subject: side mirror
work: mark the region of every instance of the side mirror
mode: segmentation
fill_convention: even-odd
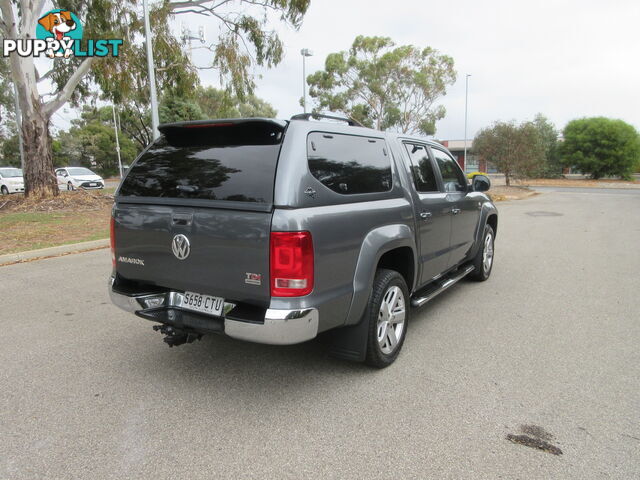
[[[491,186],[490,180],[487,176],[483,175],[474,175],[472,182],[472,191],[480,192],[484,192],[489,190]]]

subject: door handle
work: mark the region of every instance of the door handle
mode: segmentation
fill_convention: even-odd
[[[457,208],[452,208],[451,211],[453,215],[456,215],[460,213],[461,211],[461,209]]]
[[[426,220],[427,220],[432,217],[432,213],[430,212],[424,211],[419,214],[421,219]]]
[[[174,213],[172,216],[172,221],[174,225],[183,226],[190,226],[192,222],[193,216],[193,214],[189,213],[183,213],[185,214],[178,213]]]

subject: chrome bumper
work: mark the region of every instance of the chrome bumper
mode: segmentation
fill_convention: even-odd
[[[237,339],[259,343],[278,345],[297,344],[316,338],[318,331],[319,317],[318,310],[314,308],[295,310],[267,309],[263,323],[251,323],[225,318],[225,334]]]
[[[275,309],[267,309],[265,315],[263,323],[246,322],[225,317],[236,305],[232,303],[224,302],[224,326],[225,334],[233,338],[258,343],[278,345],[284,345],[301,343],[315,338],[318,332],[319,314],[317,309],[311,308],[291,310]],[[135,313],[140,311],[166,307],[180,308],[184,297],[182,293],[176,292],[170,292],[159,294],[128,296],[114,291],[112,287],[113,277],[109,282],[109,292],[111,300],[116,306],[130,313]]]

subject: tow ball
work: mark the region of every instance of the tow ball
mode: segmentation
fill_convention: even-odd
[[[163,340],[169,347],[178,346],[187,343],[191,343],[202,338],[202,334],[192,333],[177,329],[167,325],[154,325],[153,330],[159,332],[165,336]]]

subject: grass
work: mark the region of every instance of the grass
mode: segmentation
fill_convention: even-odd
[[[87,198],[84,193],[71,192],[53,202],[34,203],[31,199],[12,198],[9,206],[0,210],[0,255],[32,250],[74,243],[108,238],[111,201],[109,197],[93,193]]]

